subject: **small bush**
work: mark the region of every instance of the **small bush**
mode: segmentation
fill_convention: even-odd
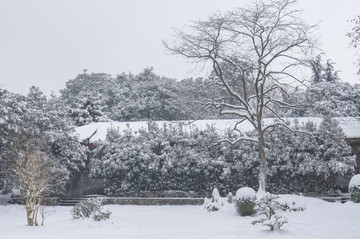
[[[238,200],[237,200],[235,205],[236,207],[237,212],[242,216],[250,216],[254,214],[256,212],[255,209],[256,204],[254,200],[249,198],[243,198]]]
[[[360,174],[357,174],[352,177],[349,184],[349,190],[351,202],[352,201],[356,203],[359,203],[360,201]]]
[[[238,189],[236,193],[235,200],[235,206],[238,213],[242,216],[249,216],[253,215],[256,211],[254,209],[256,205],[255,201],[256,197],[256,193],[255,193],[254,189],[247,187],[243,187],[239,189]]]
[[[109,211],[103,212],[102,209],[102,204],[100,200],[92,199],[91,200],[81,201],[77,204],[74,207],[71,211],[72,216],[76,219],[85,218],[93,218],[93,220],[97,221],[109,219],[111,212]]]
[[[283,206],[285,209],[285,211],[294,212],[303,211],[307,208],[301,206],[297,206],[295,202],[290,203],[292,204],[284,203]]]
[[[350,188],[350,200],[356,203],[360,203],[360,188],[355,186],[354,186]]]
[[[279,214],[287,210],[287,205],[284,205],[278,202],[276,199],[280,198],[271,194],[267,194],[266,196],[257,201],[258,210],[260,217],[259,219],[252,222],[253,225],[260,223],[264,226],[268,226],[272,232],[275,228],[276,228],[280,229],[284,224],[288,222],[287,218]]]
[[[228,203],[229,198],[225,199],[221,198],[220,194],[219,193],[218,189],[214,188],[213,193],[212,191],[212,196],[210,199],[206,198],[204,200],[204,207],[210,212],[219,211],[221,207],[223,207],[225,203]]]
[[[96,212],[93,216],[93,220],[97,221],[106,220],[110,218],[111,212],[109,211],[105,211],[107,212]]]

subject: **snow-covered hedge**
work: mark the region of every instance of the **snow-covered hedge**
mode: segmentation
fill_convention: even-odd
[[[252,142],[242,141],[235,145],[231,145],[220,141],[222,136],[210,127],[201,131],[193,127],[191,131],[169,125],[159,126],[150,122],[147,129],[140,129],[137,133],[129,129],[120,134],[117,129],[110,129],[105,142],[100,143],[95,152],[92,175],[103,177],[107,194],[119,196],[124,195],[139,195],[145,191],[164,191],[175,190],[196,192],[203,195],[217,187],[221,193],[235,192],[239,187],[246,186],[257,188],[257,179],[259,162],[256,144]],[[314,135],[290,132],[282,128],[271,131],[266,137],[266,149],[268,160],[269,175],[268,180],[268,190],[273,193],[313,192],[322,193],[342,187],[337,184],[337,177],[351,175],[354,169],[355,161],[354,157],[349,156],[350,149],[343,139],[344,137],[340,127],[330,119],[326,119],[316,129],[315,125],[297,126],[297,130],[305,127],[307,131],[311,131]]]
[[[153,124],[149,124],[149,130],[140,130],[136,133],[128,129],[121,135],[114,129],[109,131],[106,142],[97,148],[95,155],[95,161],[93,165],[93,175],[104,177],[106,192],[110,195],[138,195],[144,191],[167,191],[171,190],[200,192],[206,194],[217,186],[220,191],[230,192],[245,183],[244,178],[253,185],[257,184],[256,159],[256,154],[249,143],[243,145],[248,145],[247,150],[234,151],[231,146],[223,144],[219,147],[212,147],[208,150],[208,146],[219,140],[219,136],[212,128],[202,131],[195,129],[190,132],[174,127],[159,128]],[[253,164],[246,160],[246,155],[252,155]],[[230,148],[231,154],[227,153]]]
[[[351,147],[346,143],[344,134],[338,123],[330,118],[325,118],[318,126],[312,123],[308,123],[304,126],[298,125],[294,129],[301,130],[305,130],[311,134],[306,133],[290,132],[281,128],[276,129],[266,136],[269,149],[267,154],[268,158],[269,178],[268,186],[278,193],[298,192],[311,193],[313,192],[322,193],[339,189],[343,191],[347,191],[347,185],[340,185],[338,178],[341,177],[350,178],[356,165],[355,156],[351,156]]]

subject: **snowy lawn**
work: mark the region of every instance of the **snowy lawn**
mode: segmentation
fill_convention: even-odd
[[[54,211],[51,215],[47,216],[44,227],[32,227],[26,226],[25,213],[23,206],[17,205],[0,205],[0,214],[2,221],[0,225],[0,239],[24,239],[28,238],[47,239],[120,238],[128,239],[135,238],[174,239],[203,238],[209,239],[214,238],[218,239],[239,238],[277,238],[356,239],[360,239],[360,204],[349,202],[344,204],[338,203],[330,203],[317,199],[285,195],[280,198],[290,202],[295,201],[297,205],[306,207],[305,211],[285,213],[289,223],[284,225],[281,230],[272,232],[260,225],[254,226],[250,224],[256,217],[239,217],[233,208],[225,208],[221,211],[208,213],[203,206],[131,206],[109,205],[104,208],[113,212],[110,219],[106,221],[97,222],[90,219],[73,219],[70,213],[71,207],[51,207],[47,208]]]

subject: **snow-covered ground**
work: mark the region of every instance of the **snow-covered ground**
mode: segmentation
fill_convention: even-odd
[[[255,218],[238,216],[232,207],[216,212],[208,212],[201,206],[131,206],[109,205],[104,208],[113,212],[109,220],[98,222],[91,220],[73,219],[70,213],[71,207],[48,207],[55,212],[48,216],[43,227],[30,227],[26,225],[24,208],[19,205],[0,205],[0,214],[1,218],[0,229],[0,239],[28,239],[32,238],[41,239],[60,239],[119,238],[130,239],[134,238],[175,239],[210,239],[214,238],[219,239],[242,238],[253,239],[264,238],[271,239],[284,238],[297,239],[301,238],[308,239],[360,239],[360,204],[349,202],[344,204],[338,203],[330,203],[317,199],[285,195],[280,198],[290,202],[295,201],[297,205],[306,207],[305,211],[285,213],[289,223],[284,225],[281,230],[272,232],[260,225],[254,226],[250,224]]]
[[[118,129],[122,133],[124,129],[130,128],[135,132],[139,130],[140,128],[147,129],[147,121],[131,122],[119,122],[113,121],[111,122],[102,122],[94,123],[76,128],[76,132],[81,140],[88,138],[96,131],[96,132],[91,139],[92,141],[99,140],[104,140],[106,137],[107,129],[112,128]],[[208,126],[212,126],[220,132],[224,132],[225,130],[234,128],[238,120],[230,119],[225,120],[198,120],[194,122],[184,121],[158,121],[154,122],[161,128],[165,124],[175,126],[181,124],[185,129],[191,129],[191,127],[196,127],[201,130],[205,130]],[[360,137],[360,119],[352,117],[335,117],[334,119],[338,121],[345,134],[349,138],[355,138]],[[289,121],[293,125],[295,119],[297,120],[299,125],[303,125],[309,122],[313,122],[318,126],[323,119],[316,117],[304,117],[306,118],[286,118],[285,121]],[[252,125],[246,121],[236,126],[242,132],[247,132],[253,130]],[[278,119],[272,118],[265,118],[264,121],[265,125],[273,124]]]

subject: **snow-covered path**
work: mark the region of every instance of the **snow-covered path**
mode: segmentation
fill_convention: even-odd
[[[0,215],[2,219],[0,226],[0,239],[7,239],[66,239],[113,238],[133,239],[131,238],[178,239],[200,238],[213,239],[246,238],[250,239],[265,238],[271,239],[280,238],[353,239],[360,239],[360,205],[349,202],[345,204],[324,202],[318,199],[306,198],[295,196],[283,196],[281,197],[306,207],[306,211],[286,213],[289,223],[284,225],[282,230],[271,232],[266,228],[259,225],[255,226],[249,225],[255,218],[238,216],[232,208],[226,208],[222,211],[209,213],[201,206],[128,206],[110,205],[105,207],[112,212],[111,218],[106,221],[97,222],[90,220],[74,220],[70,214],[71,207],[58,207],[48,208],[55,210],[52,215],[48,216],[43,227],[29,227],[25,225],[25,216],[24,207],[17,205],[0,205]]]

